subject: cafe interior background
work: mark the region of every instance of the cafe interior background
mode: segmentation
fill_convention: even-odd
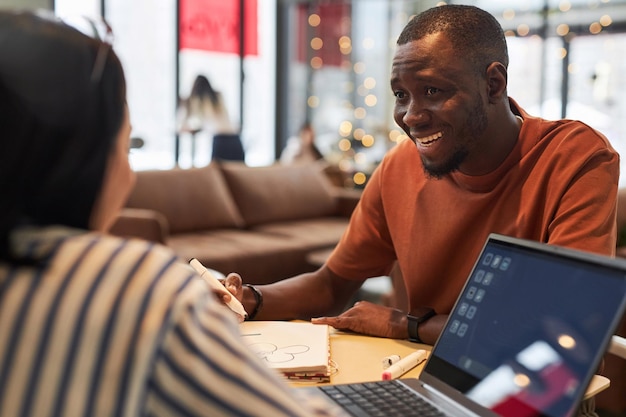
[[[104,16],[114,31],[113,45],[125,68],[134,138],[140,138],[144,145],[130,153],[132,167],[137,170],[208,165],[211,159],[211,134],[205,131],[194,135],[178,130],[177,111],[180,100],[188,96],[195,77],[203,74],[222,95],[233,123],[238,127],[245,152],[245,164],[255,166],[274,164],[286,143],[307,120],[313,125],[317,145],[326,160],[344,172],[347,187],[361,188],[386,151],[405,138],[392,119],[393,98],[389,86],[389,73],[396,37],[411,16],[440,3],[472,4],[491,12],[505,28],[510,52],[509,94],[533,115],[549,118],[572,118],[581,120],[603,132],[620,153],[626,149],[626,54],[626,0],[486,0],[442,2],[419,0],[132,0],[0,0],[0,8],[48,8],[63,16]]]

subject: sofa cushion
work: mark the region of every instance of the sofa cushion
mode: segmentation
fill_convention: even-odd
[[[269,235],[277,237],[289,238],[301,245],[305,245],[312,248],[325,247],[333,247],[341,238],[349,223],[349,218],[345,217],[318,217],[314,218],[286,221],[258,225],[251,230]]]
[[[253,284],[267,284],[303,273],[312,271],[318,267],[306,261],[310,252],[321,248],[320,246],[312,245],[293,237],[269,234],[252,230],[221,229],[204,232],[186,233],[171,235],[168,244],[181,259],[197,258],[204,266],[214,269],[224,274],[235,272],[239,273],[245,282]]]
[[[318,164],[283,165],[275,164],[270,166],[254,167],[247,166],[241,163],[229,162],[221,162],[221,168],[227,183],[242,216],[248,226],[278,221],[302,219],[330,215],[336,211],[336,201],[330,191],[330,185]]]
[[[161,213],[167,218],[170,233],[177,233],[204,229],[229,228],[240,228],[244,226],[243,220],[228,189],[218,165],[212,162],[208,166],[200,168],[142,171],[137,171],[137,182],[127,203],[127,207],[136,208],[147,208],[155,210]]]

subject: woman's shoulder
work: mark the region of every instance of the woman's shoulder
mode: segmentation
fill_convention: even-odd
[[[136,238],[129,238],[95,232],[82,235],[83,240],[89,241],[93,241],[95,245],[100,247],[117,248],[124,253],[137,252],[141,253],[146,252],[151,252],[159,256],[163,256],[167,257],[174,256],[174,252],[169,248],[163,245],[147,240]]]
[[[126,277],[130,281],[143,282],[147,285],[161,279],[167,279],[181,281],[188,279],[193,273],[179,257],[169,248],[160,244],[139,239],[128,239],[110,235],[94,233],[90,233],[67,240],[64,258],[66,262],[81,263],[87,269],[105,275],[114,280],[118,277]],[[84,252],[82,256],[77,255]]]

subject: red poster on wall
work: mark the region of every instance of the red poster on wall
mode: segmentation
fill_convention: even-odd
[[[240,0],[180,0],[180,49],[192,49],[217,52],[240,54],[239,44],[241,19],[240,18]],[[244,55],[258,55],[258,35],[257,31],[258,23],[257,0],[243,0],[244,8]]]
[[[316,5],[316,7],[312,7],[308,4],[299,5],[298,11],[299,27],[297,47],[297,56],[299,61],[304,62],[313,56],[321,58],[323,65],[340,66],[347,57],[342,54],[339,45],[339,41],[342,36],[350,36],[351,12],[351,6],[348,4],[330,2]],[[310,46],[311,37],[316,37],[321,39],[323,43],[323,47],[319,50],[315,51],[311,51]],[[318,26],[313,28],[309,27],[308,18],[311,13],[315,13],[319,16],[320,22]],[[310,57],[306,54],[310,51]]]

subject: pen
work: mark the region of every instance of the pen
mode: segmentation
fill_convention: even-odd
[[[382,380],[388,380],[397,378],[404,374],[418,365],[422,362],[427,358],[427,352],[420,349],[410,354],[404,358],[393,364],[382,373]]]
[[[189,263],[193,268],[213,289],[218,290],[224,290],[225,288],[218,279],[213,276],[210,271],[201,264],[197,259],[194,258],[189,261]],[[244,318],[247,317],[247,313],[242,305],[236,297],[231,294],[230,300],[226,304],[230,309]]]
[[[401,359],[399,355],[396,354],[385,357],[382,361],[383,369],[387,369],[388,368],[392,365],[397,362]]]

